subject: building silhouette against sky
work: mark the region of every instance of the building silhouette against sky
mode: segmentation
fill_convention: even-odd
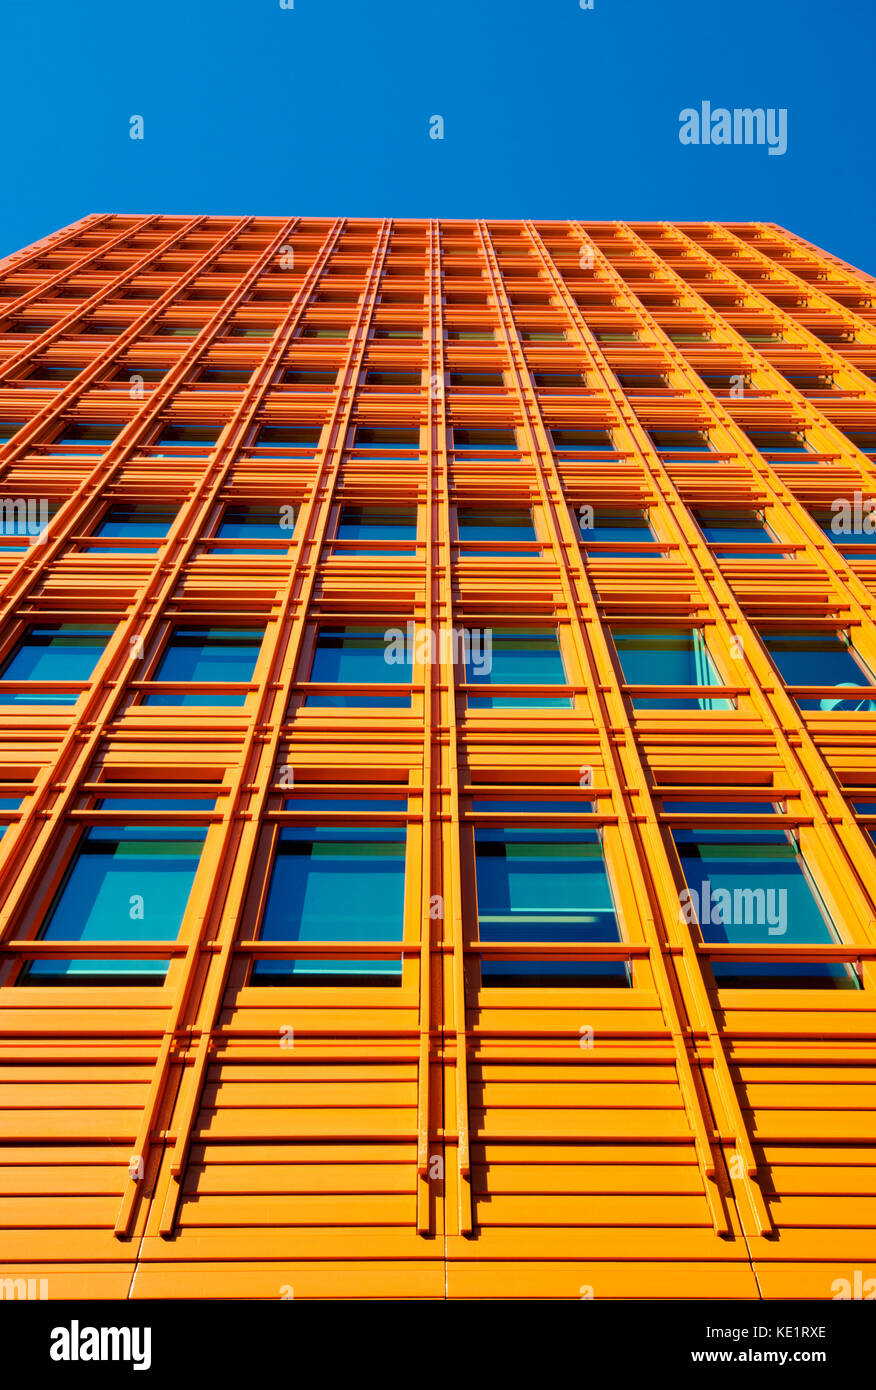
[[[45,1281],[49,1297],[866,1297],[875,1291],[876,952],[876,311],[873,280],[773,224],[449,222],[147,216],[91,216],[0,263],[0,581],[0,1115],[0,1279]]]

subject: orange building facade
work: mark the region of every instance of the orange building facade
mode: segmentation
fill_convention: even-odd
[[[876,281],[773,224],[524,222],[91,216],[0,262],[0,582],[0,1281],[11,1298],[31,1280],[50,1298],[863,1298],[876,1296]]]

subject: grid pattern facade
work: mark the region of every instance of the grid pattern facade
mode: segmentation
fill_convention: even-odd
[[[772,224],[483,222],[91,216],[0,263],[0,462],[4,515],[0,641],[0,1278],[45,1277],[50,1297],[835,1297],[837,1287],[875,1288],[876,760],[876,554],[867,525],[876,488],[876,281]],[[681,909],[693,850],[721,832],[736,847],[783,839],[826,931],[734,936]],[[571,921],[562,888],[526,903],[533,857],[543,880],[573,840],[604,868],[602,905]],[[327,871],[296,911],[348,915],[348,932],[271,934],[266,925],[298,892],[317,824]],[[131,910],[92,931],[88,893],[108,856]],[[458,632],[492,636],[492,676],[455,650]],[[370,660],[387,631],[403,632],[409,650],[390,674]],[[176,931],[153,929],[173,907],[191,858]],[[522,898],[502,905],[521,853]],[[372,887],[353,862],[367,842]],[[146,869],[159,838],[170,857]]]

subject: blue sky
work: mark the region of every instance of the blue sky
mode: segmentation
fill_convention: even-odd
[[[591,11],[572,0],[298,0],[290,10],[273,0],[3,0],[4,78],[0,95],[6,195],[0,207],[0,255],[90,212],[625,219],[764,219],[778,222],[864,269],[876,273],[876,209],[872,101],[876,21],[874,0],[732,0],[595,0]],[[679,143],[679,112],[706,99],[715,107],[774,107],[788,110],[788,153],[771,157],[765,147],[686,147]],[[146,122],[143,141],[128,138],[132,114]],[[443,116],[444,140],[429,139],[429,120]]]

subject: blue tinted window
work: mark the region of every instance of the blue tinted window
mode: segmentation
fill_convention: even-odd
[[[754,513],[739,513],[734,515],[730,514],[705,516],[701,514],[697,517],[706,540],[711,544],[724,544],[743,543],[768,544],[773,543],[773,538]]]
[[[199,862],[205,831],[201,828],[142,827],[91,827],[83,838],[40,934],[41,939],[65,941],[176,941]],[[20,978],[22,983],[84,983],[96,978],[111,982],[127,976],[131,983],[162,983],[168,966],[168,960],[141,959],[65,960],[47,959],[32,961]]]
[[[495,510],[460,508],[457,515],[460,542],[467,546],[466,554],[472,556],[497,555],[496,551],[476,549],[473,543],[484,542],[506,544],[516,542],[535,542],[536,538],[531,512],[523,509]],[[534,551],[521,551],[501,552],[505,554],[532,555]]]
[[[337,627],[320,627],[309,679],[311,683],[372,684],[410,684],[412,677],[412,655],[409,644],[400,629],[368,629]],[[351,694],[323,695],[308,694],[306,704],[313,707],[359,707],[410,708],[411,694]],[[395,641],[389,634],[396,633]]]
[[[488,631],[489,643],[471,642],[466,648],[465,677],[468,684],[485,686],[496,685],[565,685],[566,677],[557,635],[555,631],[493,629]],[[517,695],[482,696],[469,693],[468,706],[474,709],[513,708],[569,708],[573,702],[570,696]]]
[[[321,828],[289,826],[280,830],[260,935],[264,941],[314,942],[395,942],[404,939],[405,829]],[[400,984],[402,963],[400,958],[386,960],[339,959],[255,960],[252,973],[253,984]]]
[[[837,633],[760,633],[761,638],[787,686],[805,685],[824,686],[864,686],[873,683],[872,677],[853,655],[853,648]],[[876,700],[861,698],[845,700],[841,697],[802,698],[797,701],[801,709],[863,711],[876,710]]]
[[[166,538],[176,515],[176,509],[145,504],[118,504],[110,507],[92,534],[98,537],[125,539],[130,537],[137,538]],[[117,547],[95,546],[85,547],[89,553],[113,554],[118,553],[157,553],[158,546],[143,547],[126,545]]]
[[[155,442],[156,446],[163,447],[169,445],[210,450],[216,443],[221,433],[221,426],[194,425],[166,425],[159,434]]]
[[[541,800],[529,799],[519,800],[472,797],[472,811],[497,812],[507,812],[527,814],[591,814],[595,809],[595,803],[583,800]]]
[[[223,683],[249,682],[253,674],[263,634],[252,629],[178,628],[171,634],[152,679],[159,682],[172,683],[206,682]],[[174,692],[153,691],[145,696],[145,703],[152,705],[173,706],[189,705],[236,706],[245,703],[246,693]]]
[[[68,423],[51,443],[56,444],[110,445],[122,429],[122,424],[98,423],[81,423]]]
[[[849,499],[844,499],[845,505],[838,508],[830,516],[821,515],[816,518],[823,531],[834,544],[840,548],[846,545],[866,545],[876,546],[876,504],[869,502],[854,507]]]
[[[702,633],[698,629],[666,630],[614,631],[613,637],[620,660],[625,683],[629,685],[706,686],[721,685],[721,679],[707,649]],[[723,698],[651,696],[634,698],[634,709],[672,709],[676,708],[731,709],[732,701]]]
[[[618,942],[621,938],[597,831],[513,830],[480,827],[475,832],[478,924],[480,941],[502,943]],[[480,966],[483,983],[494,985],[593,985],[626,986],[630,983],[629,968],[625,961],[579,961],[484,958]]]
[[[294,513],[292,507],[279,506],[229,506],[225,508],[216,534],[217,538],[249,541],[265,539],[288,542],[292,539],[294,528]],[[277,548],[248,546],[239,548],[223,547],[215,553],[225,556],[266,554],[277,555],[282,553]]]
[[[347,556],[374,555],[416,555],[415,547],[401,549],[380,549],[372,543],[379,541],[415,541],[417,536],[416,512],[412,509],[390,509],[346,506],[342,509],[338,524],[336,539],[342,541],[360,541],[368,543],[367,547],[344,546],[338,553]]]
[[[685,920],[698,920],[705,942],[802,945],[834,942],[836,938],[815,896],[799,850],[791,837],[782,831],[677,829],[673,832],[689,894],[681,901]],[[718,984],[743,986],[854,987],[855,979],[846,965],[801,962],[713,961],[713,971]]]
[[[320,428],[292,425],[264,425],[259,429],[254,445],[260,448],[269,447],[314,450],[318,447],[321,432]]]
[[[55,682],[72,682],[87,683],[113,631],[110,627],[80,627],[69,623],[28,629],[19,640],[3,667],[0,681]],[[37,703],[67,705],[74,704],[80,692],[52,692],[38,688],[25,692],[4,691],[0,687],[0,702],[22,704]]]
[[[556,428],[550,431],[555,450],[562,452],[582,452],[595,451],[604,452],[613,448],[612,435],[607,431],[600,429],[576,429],[570,428],[562,429]]]

